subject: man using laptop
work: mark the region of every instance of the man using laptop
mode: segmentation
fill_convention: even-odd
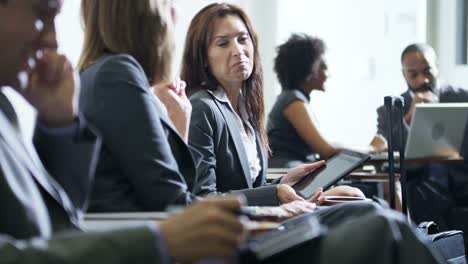
[[[442,230],[448,228],[445,214],[452,205],[468,202],[468,166],[461,164],[452,165],[434,164],[428,164],[421,167],[408,169],[408,202],[412,217],[415,222],[431,220],[436,222]],[[438,75],[437,58],[433,48],[426,44],[411,44],[404,49],[401,56],[402,70],[403,76],[408,86],[407,91],[400,95],[404,98],[403,136],[406,141],[408,134],[408,129],[411,124],[413,113],[417,104],[424,103],[431,103],[468,102],[468,90],[454,87],[448,84],[442,83]],[[376,149],[384,150],[387,146],[386,139],[388,135],[388,114],[385,107],[381,106],[377,109],[378,117],[377,134],[371,143]],[[399,122],[398,115],[394,114],[392,137],[394,149],[398,150],[402,147],[399,141],[398,126]]]

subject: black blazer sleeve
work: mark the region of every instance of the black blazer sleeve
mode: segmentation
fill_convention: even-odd
[[[34,144],[40,158],[45,167],[66,192],[77,209],[85,211],[90,192],[91,184],[92,184],[101,143],[101,141],[97,134],[96,130],[90,127],[82,116],[79,117],[71,131],[61,132],[55,134],[44,131],[44,128],[36,127],[33,139]]]
[[[168,142],[168,135],[163,127],[161,119],[161,109],[156,108],[156,103],[160,104],[151,92],[143,70],[133,58],[127,55],[115,55],[105,61],[96,74],[95,81],[92,89],[87,89],[86,94],[82,94],[82,105],[85,116],[101,133],[103,140],[103,145],[115,160],[116,164],[126,176],[134,190],[138,204],[142,206],[142,210],[163,210],[169,204],[189,204],[193,198],[179,169]]]

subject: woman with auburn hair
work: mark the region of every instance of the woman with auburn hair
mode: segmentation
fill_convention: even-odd
[[[175,21],[175,14],[170,1],[158,0],[98,0],[82,0],[82,15],[85,34],[84,45],[79,64],[81,74],[82,88],[80,99],[80,106],[85,116],[101,133],[103,140],[90,202],[89,211],[149,211],[164,210],[168,204],[190,204],[194,198],[191,192],[196,177],[184,177],[184,175],[196,175],[194,161],[189,148],[186,143],[191,107],[185,93],[185,82],[172,82],[171,63],[174,43],[173,28]]]
[[[279,182],[280,184],[265,185],[267,163],[268,141],[264,127],[263,76],[258,47],[257,34],[248,16],[239,7],[229,4],[211,4],[197,13],[191,22],[188,32],[183,57],[181,77],[189,84],[188,90],[193,109],[189,134],[189,144],[203,154],[204,160],[198,168],[198,180],[195,188],[196,194],[204,195],[243,189],[253,189],[256,200],[264,204],[279,204],[301,199],[290,186],[306,175],[325,163],[321,161],[301,166],[291,170]],[[330,195],[364,196],[360,190],[342,185],[324,193]],[[312,199],[316,203],[316,198],[322,194],[320,189]]]

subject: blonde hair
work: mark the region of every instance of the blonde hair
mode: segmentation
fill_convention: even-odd
[[[168,25],[171,15],[167,8],[167,1],[163,0],[82,0],[81,9],[82,20],[84,28],[84,43],[78,66],[80,73],[94,63],[105,53],[118,54],[128,54],[132,56],[139,62],[151,84],[172,79],[171,71],[173,40]]]

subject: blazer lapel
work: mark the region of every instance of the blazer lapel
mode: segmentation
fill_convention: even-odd
[[[167,114],[166,115],[167,111],[164,106],[160,99],[155,96],[153,102],[158,112],[162,123],[169,131],[169,133],[173,133],[179,142],[181,147],[185,147],[187,152],[188,152],[190,157],[190,161],[188,161],[192,163],[192,168],[189,168],[194,171],[192,172],[195,178],[189,177],[187,175],[183,175],[186,182],[190,190],[193,191],[193,187],[195,184],[197,179],[196,179],[197,174],[196,169],[195,159],[191,150],[176,128],[173,123],[169,118]],[[179,171],[182,173],[183,168],[179,168]]]
[[[0,134],[9,144],[6,146],[14,153],[15,153],[19,160],[21,160],[30,172],[34,172],[38,169],[32,164],[32,162],[31,158],[27,152],[25,147],[21,141],[20,136],[13,126],[12,126],[7,118],[4,113],[0,111],[0,122],[2,125],[2,129],[0,129]],[[25,162],[30,160],[31,162]]]
[[[160,99],[155,96],[152,98],[154,99],[153,102],[159,114],[161,122],[171,129],[173,133],[174,132],[180,140],[184,141],[178,131],[175,127],[173,123],[169,118],[167,114],[166,115],[167,111],[164,105],[163,104],[160,100]]]
[[[253,186],[251,175],[249,168],[248,160],[245,148],[241,138],[241,133],[237,124],[238,122],[235,117],[231,110],[227,107],[225,103],[221,103],[214,98],[214,101],[218,107],[223,116],[225,120],[232,139],[233,140],[240,163],[241,164],[245,179],[249,188],[252,188]]]
[[[264,184],[266,180],[267,164],[266,154],[264,148],[263,150],[262,144],[260,140],[260,137],[258,132],[256,132],[256,145],[258,154],[260,161],[261,170],[258,176],[260,179],[261,177],[260,182],[258,178],[255,182],[257,183],[259,182],[259,184],[254,187],[256,187],[260,186]]]
[[[14,152],[18,158],[29,171],[39,185],[50,194],[52,198],[56,200],[67,212],[70,216],[77,217],[76,213],[71,202],[59,185],[48,173],[35,153],[29,153],[25,144],[21,140],[18,133],[10,123],[4,113],[0,111],[0,124],[2,124],[2,129],[0,129],[0,135],[9,143],[7,146],[13,154]]]

